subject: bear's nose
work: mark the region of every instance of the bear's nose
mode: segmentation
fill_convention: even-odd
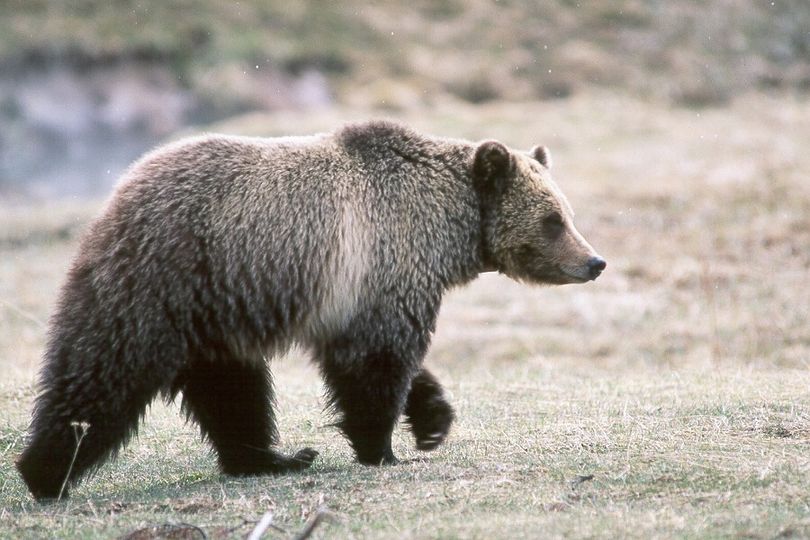
[[[598,256],[594,256],[587,260],[587,266],[589,273],[590,279],[593,280],[597,278],[606,267],[607,264],[605,260]]]

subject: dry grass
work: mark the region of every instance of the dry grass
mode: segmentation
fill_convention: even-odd
[[[170,68],[192,92],[208,99],[207,106],[235,105],[236,110],[255,99],[262,103],[260,92],[249,90],[255,74],[256,87],[274,85],[274,74],[315,69],[329,76],[338,102],[403,106],[430,101],[436,94],[451,94],[470,101],[564,97],[595,85],[693,104],[722,103],[749,89],[788,89],[806,92],[810,84],[810,69],[808,65],[810,9],[804,0],[757,1],[753,0],[654,3],[635,0],[600,2],[512,0],[508,2],[441,0],[409,2],[295,2],[243,0],[237,7],[209,1],[160,3],[123,0],[113,3],[90,0],[56,3],[43,0],[0,3],[0,64],[10,68],[63,60],[81,66],[136,59],[152,61]]]
[[[321,523],[312,537],[402,538],[581,537],[810,537],[810,353],[808,269],[810,265],[810,158],[801,144],[810,139],[810,109],[805,102],[749,97],[722,109],[677,110],[600,93],[549,104],[495,104],[474,108],[447,102],[437,111],[404,117],[431,132],[475,138],[496,137],[521,148],[539,141],[552,147],[557,178],[576,208],[579,228],[609,262],[607,273],[592,285],[533,289],[491,274],[447,296],[428,362],[448,385],[460,419],[447,445],[431,455],[416,454],[407,431],[397,431],[395,446],[400,457],[414,460],[392,468],[370,469],[353,464],[347,445],[326,423],[318,378],[298,353],[276,364],[284,448],[312,446],[323,451],[314,469],[300,475],[242,480],[221,477],[191,426],[184,426],[175,407],[155,405],[137,441],[63,503],[42,507],[30,501],[11,464],[21,449],[33,392],[33,375],[45,334],[36,321],[44,321],[76,240],[71,223],[86,210],[0,211],[0,368],[5,376],[0,391],[0,537],[107,537],[166,524],[192,523],[211,537],[246,537],[266,511],[274,512],[270,538],[290,538],[323,505],[339,517],[336,523]],[[368,113],[345,110],[303,118],[292,113],[245,117],[220,128],[245,133],[313,131]]]

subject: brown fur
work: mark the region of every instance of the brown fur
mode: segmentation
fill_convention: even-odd
[[[394,463],[390,432],[404,412],[420,449],[434,449],[447,435],[454,415],[436,379],[421,367],[445,289],[471,281],[481,272],[493,268],[519,279],[547,284],[591,280],[602,270],[593,267],[594,251],[574,229],[569,205],[550,177],[548,151],[519,154],[494,141],[479,143],[426,136],[387,121],[348,125],[334,133],[300,138],[268,139],[210,136],[184,140],[152,152],[131,167],[106,210],[85,235],[53,315],[29,443],[17,465],[34,496],[55,497],[65,478],[71,485],[117,451],[135,431],[146,406],[160,393],[170,398],[182,390],[184,412],[197,422],[216,450],[223,471],[230,474],[275,474],[308,466],[317,453],[309,448],[287,457],[274,450],[277,439],[267,358],[296,342],[308,348],[321,369],[338,422],[362,464]],[[91,425],[70,468],[75,442],[71,421]],[[559,225],[549,224],[549,217],[559,214]]]

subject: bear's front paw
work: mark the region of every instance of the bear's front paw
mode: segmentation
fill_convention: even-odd
[[[453,409],[447,401],[438,396],[420,404],[417,410],[412,411],[412,415],[408,419],[416,441],[416,449],[423,451],[429,451],[435,449],[446,439],[455,416]]]
[[[243,460],[239,462],[237,466],[223,467],[225,473],[236,476],[249,476],[269,474],[281,474],[300,471],[310,467],[315,458],[320,454],[312,448],[305,448],[298,451],[292,456],[285,455],[274,450],[270,450],[259,453],[251,460]]]

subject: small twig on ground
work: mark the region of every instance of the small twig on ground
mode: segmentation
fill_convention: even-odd
[[[260,520],[250,520],[243,517],[241,523],[225,530],[225,535],[229,537],[231,535],[236,531],[249,525],[255,528],[259,521]],[[288,531],[287,530],[275,524],[271,523],[268,527],[287,535]]]
[[[336,517],[337,516],[321,505],[316,511],[314,515],[309,520],[307,524],[304,528],[295,538],[295,540],[304,540],[310,537],[315,530],[322,522],[327,521],[332,522],[336,521]]]
[[[268,510],[262,517],[258,523],[248,537],[247,540],[259,540],[270,526],[271,526],[273,518],[273,513]]]
[[[74,431],[74,435],[76,438],[76,446],[70,463],[57,498],[57,502],[61,500],[79,451],[82,442],[90,426],[89,422],[81,421],[83,422],[73,421],[70,424]]]

